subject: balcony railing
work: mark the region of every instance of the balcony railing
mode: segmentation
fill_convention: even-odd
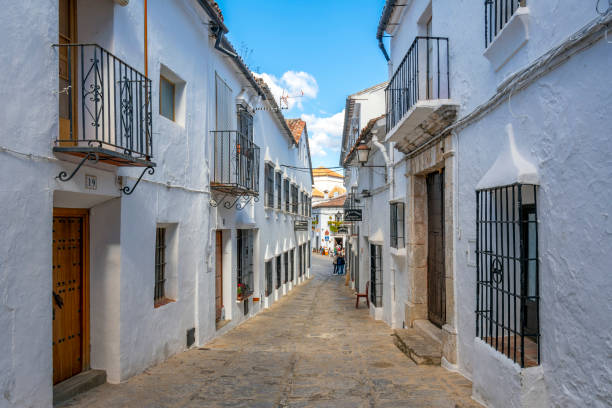
[[[240,195],[259,196],[259,182],[260,148],[251,141],[248,137],[237,131],[232,131],[222,130],[220,131],[210,131],[214,139],[214,164],[213,173],[211,179],[211,187],[216,190],[233,195]]]
[[[408,51],[389,82],[386,91],[386,121],[387,133],[393,128],[418,101],[437,99],[450,99],[449,58],[449,46],[447,38],[437,37],[416,37]]]
[[[494,40],[497,35],[503,28],[518,8],[526,6],[526,0],[485,0],[485,47],[488,47],[490,43]]]
[[[98,45],[94,44],[55,44],[59,52],[59,75],[60,79],[59,100],[60,131],[53,150],[79,156],[95,153],[100,161],[120,166],[152,166],[152,115],[151,82],[146,76]]]

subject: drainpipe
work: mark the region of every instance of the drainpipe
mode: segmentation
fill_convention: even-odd
[[[383,39],[384,33],[388,24],[390,18],[394,8],[396,6],[397,0],[387,0],[386,4],[383,11],[378,27],[376,37],[378,41],[379,46],[387,62],[391,60],[388,54],[384,45]]]

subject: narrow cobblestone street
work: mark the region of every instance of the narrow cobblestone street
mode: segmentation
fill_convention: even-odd
[[[313,255],[313,277],[267,310],[203,347],[179,354],[120,385],[105,384],[63,404],[63,407],[327,407],[479,407],[471,398],[471,383],[463,377],[436,366],[417,366],[394,346],[391,336],[392,331],[384,323],[373,321],[364,304],[356,311],[353,293],[344,285],[344,278],[330,275],[331,266],[329,258]]]

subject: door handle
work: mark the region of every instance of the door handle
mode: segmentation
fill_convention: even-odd
[[[57,305],[60,310],[63,306],[63,300],[61,296],[54,291],[52,291],[55,304]]]

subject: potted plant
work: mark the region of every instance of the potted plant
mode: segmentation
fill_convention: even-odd
[[[238,283],[237,290],[237,298],[239,301],[243,299],[243,298],[246,294],[246,286],[242,283]]]

